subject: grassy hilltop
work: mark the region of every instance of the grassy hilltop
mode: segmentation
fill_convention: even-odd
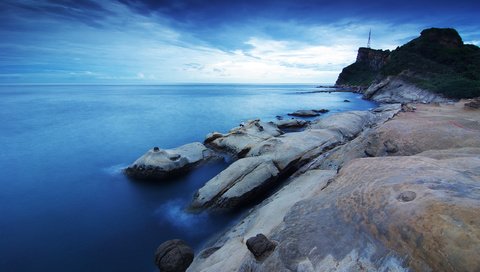
[[[344,68],[337,81],[337,85],[367,86],[388,76],[399,76],[403,79],[420,87],[443,95],[450,98],[468,98],[480,96],[480,48],[474,45],[464,44],[461,37],[455,29],[447,28],[430,28],[422,31],[419,37],[392,51],[387,51],[359,48],[359,56],[354,64]],[[361,58],[360,54],[369,54]]]

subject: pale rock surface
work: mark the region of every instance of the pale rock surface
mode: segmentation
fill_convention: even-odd
[[[383,103],[407,103],[414,102],[421,103],[444,102],[450,101],[448,99],[443,97],[438,94],[422,89],[412,84],[402,80],[400,76],[390,76],[376,84],[372,84],[364,93],[364,98]]]
[[[124,172],[129,176],[136,178],[165,178],[183,172],[192,166],[193,166],[214,156],[213,152],[199,142],[196,142],[187,144],[174,149],[170,149],[164,150],[155,148],[150,150],[125,169]]]
[[[205,143],[206,144],[216,149],[227,152],[233,153],[234,155],[238,155],[244,149],[254,144],[279,135],[284,134],[273,122],[263,122],[259,120],[250,120],[231,130],[226,134],[223,134],[216,132],[211,133],[206,136]]]

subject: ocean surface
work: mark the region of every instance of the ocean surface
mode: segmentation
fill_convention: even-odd
[[[331,113],[352,110],[364,110],[374,107],[373,103],[361,99],[357,93],[315,93],[314,85],[224,85],[107,86],[46,86],[0,86],[0,271],[30,271],[149,272],[156,271],[153,259],[155,248],[166,239],[183,238],[198,251],[205,242],[233,223],[240,214],[189,214],[183,210],[197,189],[227,166],[229,162],[219,162],[201,167],[170,183],[148,183],[129,180],[120,171],[152,147],[171,148],[195,141],[202,141],[207,133],[214,131],[225,132],[248,119],[274,120],[277,115],[286,117],[287,113],[301,109],[329,109]]]

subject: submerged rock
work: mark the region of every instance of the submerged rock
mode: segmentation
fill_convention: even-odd
[[[174,175],[183,173],[189,168],[201,162],[209,159],[214,156],[213,152],[200,143],[196,142],[177,147],[179,148],[165,150],[155,147],[139,158],[131,165],[124,170],[125,174],[133,178],[144,179],[158,179],[167,178]]]
[[[185,272],[192,262],[194,258],[194,254],[193,249],[189,246],[183,241],[178,239],[174,239],[165,242],[160,245],[156,251],[155,256],[155,263],[161,272]]]
[[[287,114],[291,116],[302,117],[315,117],[320,115],[321,114],[329,112],[329,110],[327,109],[322,109],[318,110],[299,110],[292,113]]]
[[[233,129],[226,134],[223,134],[216,132],[208,134],[205,140],[205,144],[219,150],[237,155],[245,149],[254,144],[279,135],[284,134],[273,122],[263,122],[259,120],[250,120]]]

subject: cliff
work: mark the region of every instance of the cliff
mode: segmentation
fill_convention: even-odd
[[[447,28],[431,28],[422,31],[419,37],[396,49],[391,52],[364,48],[359,49],[357,59],[355,63],[344,68],[337,80],[336,85],[360,86],[364,88],[371,87],[376,85],[389,86],[389,91],[395,89],[399,92],[409,92],[411,88],[402,90],[402,86],[411,86],[436,95],[436,99],[421,102],[433,102],[447,98],[457,99],[462,98],[470,98],[480,96],[480,48],[474,45],[464,44],[462,39],[455,29]],[[376,100],[374,94],[383,90],[371,88],[367,98]],[[399,83],[396,87],[391,84],[392,79]],[[419,102],[422,100],[410,100],[414,102]],[[408,101],[392,101],[396,102],[410,102]]]

